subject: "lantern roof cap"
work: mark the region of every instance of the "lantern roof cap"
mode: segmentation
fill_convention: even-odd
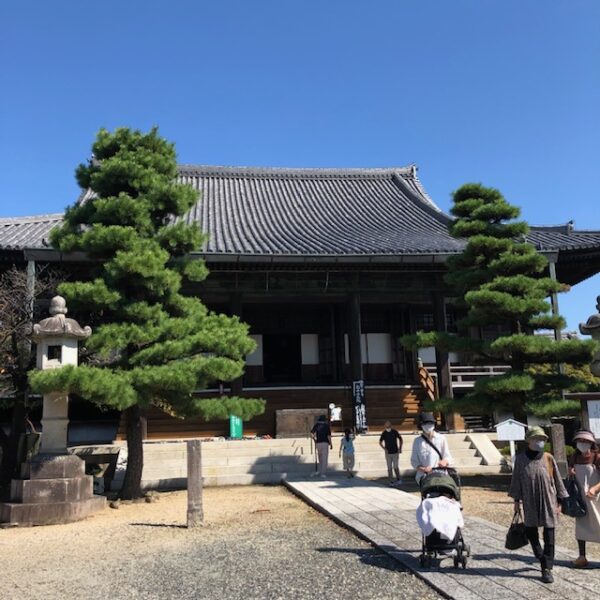
[[[68,311],[65,299],[59,295],[52,298],[49,311],[51,316],[41,321],[33,326],[33,338],[36,342],[48,337],[63,337],[78,339],[87,339],[91,334],[91,328],[88,326],[82,328],[76,320],[65,316]]]

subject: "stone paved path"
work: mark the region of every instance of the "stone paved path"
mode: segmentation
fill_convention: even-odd
[[[465,528],[463,532],[465,542],[471,546],[471,556],[466,570],[453,568],[452,559],[447,559],[429,569],[421,568],[418,558],[421,550],[421,535],[414,515],[420,499],[411,494],[358,478],[350,479],[286,481],[285,485],[294,493],[322,512],[367,540],[395,558],[445,596],[459,600],[472,600],[491,599],[497,600],[524,599],[540,600],[590,597],[596,598],[600,590],[600,563],[591,563],[591,569],[577,570],[569,567],[574,553],[557,546],[554,572],[555,584],[543,584],[540,580],[539,562],[535,561],[528,547],[512,552],[504,549],[504,540],[507,528],[465,514]]]

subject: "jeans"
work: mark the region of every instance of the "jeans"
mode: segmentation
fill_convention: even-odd
[[[537,527],[526,527],[526,534],[531,544],[535,557],[539,559],[541,564],[542,569],[553,569],[555,549],[555,529],[543,527],[543,534],[544,548],[542,549],[539,538],[539,532]]]

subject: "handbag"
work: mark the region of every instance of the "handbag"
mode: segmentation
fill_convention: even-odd
[[[561,500],[561,509],[563,514],[575,518],[585,516],[587,513],[587,507],[585,501],[582,496],[580,489],[575,478],[571,477],[567,481],[565,486],[569,496]]]
[[[529,541],[526,534],[525,526],[520,509],[514,513],[513,519],[507,533],[505,543],[505,548],[511,550],[515,550],[527,545]]]

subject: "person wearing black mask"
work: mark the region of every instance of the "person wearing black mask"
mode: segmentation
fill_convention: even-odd
[[[555,545],[555,529],[561,504],[556,500],[568,497],[554,458],[551,454],[544,452],[544,447],[548,438],[542,427],[530,427],[526,435],[527,449],[515,457],[510,488],[508,495],[514,499],[514,512],[519,512],[522,506],[526,532],[535,556],[540,561],[543,583],[550,583],[554,581],[552,573]],[[538,527],[543,527],[544,548],[541,547]]]

